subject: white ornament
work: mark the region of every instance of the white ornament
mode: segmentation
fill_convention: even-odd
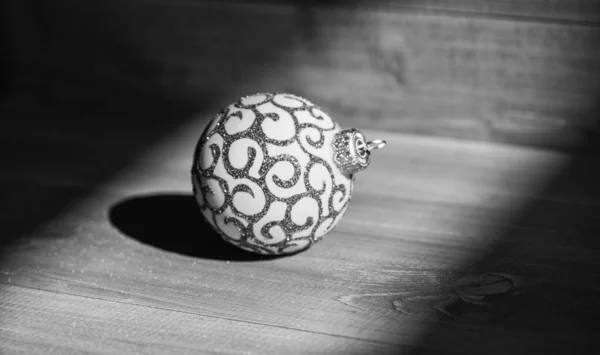
[[[247,96],[227,107],[212,120],[202,135],[195,152],[192,179],[195,195],[204,217],[226,241],[250,252],[269,255],[290,254],[307,248],[335,227],[348,207],[353,189],[353,173],[364,169],[369,163],[370,150],[382,147],[386,142],[377,141],[367,143],[362,134],[355,130],[343,131],[324,111],[307,100],[291,94],[279,93]]]

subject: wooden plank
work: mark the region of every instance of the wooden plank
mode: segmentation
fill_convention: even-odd
[[[428,11],[450,15],[505,19],[535,22],[550,22],[568,24],[597,25],[599,20],[597,3],[592,0],[569,1],[565,0],[545,0],[523,1],[519,0],[497,1],[485,1],[463,0],[456,1],[438,0],[415,1],[405,4],[384,0],[380,1],[391,10],[402,11],[407,8],[416,11]]]
[[[374,12],[348,24],[332,22],[328,14],[318,17],[323,28],[318,48],[312,51],[308,49],[295,55],[300,73],[298,77],[304,90],[322,100],[323,107],[333,107],[337,115],[355,125],[366,120],[378,127],[399,131],[534,144],[539,143],[559,146],[566,141],[577,141],[576,133],[595,126],[594,110],[600,70],[593,60],[597,51],[594,46],[600,36],[598,28],[486,19],[474,17],[456,17],[415,14]]]
[[[513,0],[493,1],[459,0],[448,1],[444,0],[401,1],[381,0],[370,1],[367,3],[347,0],[334,2],[318,2],[306,3],[307,7],[314,6],[317,10],[326,7],[353,8],[358,12],[375,8],[393,12],[425,12],[449,15],[496,18],[507,18],[524,21],[594,24],[600,20],[597,2],[593,0],[535,0],[531,1]],[[263,1],[258,0],[254,3],[281,3],[267,0]]]
[[[337,353],[362,354],[366,352],[393,353],[388,344],[330,336],[309,331],[302,331],[232,319],[209,317],[187,312],[179,312],[166,308],[139,306],[134,299],[117,302],[11,286],[1,285],[0,290],[0,350],[5,354],[14,353],[80,354],[85,353],[110,354],[148,353],[197,354],[201,353],[290,354],[304,354]],[[410,351],[410,347],[396,350]]]

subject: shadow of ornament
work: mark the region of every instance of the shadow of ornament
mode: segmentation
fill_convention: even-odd
[[[173,193],[160,193],[156,194],[132,196],[118,202],[111,207],[108,214],[111,224],[124,235],[144,245],[164,251],[195,258],[228,261],[263,261],[274,260],[277,256],[267,256],[250,253],[240,249],[223,240],[202,217],[195,199],[191,194]]]

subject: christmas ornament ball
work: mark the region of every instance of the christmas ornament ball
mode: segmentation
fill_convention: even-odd
[[[196,148],[192,170],[192,179],[194,194],[206,221],[228,242],[250,252],[269,255],[291,254],[306,249],[333,229],[341,219],[349,205],[353,189],[354,173],[363,169],[369,164],[370,150],[384,146],[382,141],[367,142],[358,130],[342,130],[323,110],[306,99],[288,93],[264,93],[244,97],[225,108],[212,119],[201,136]]]

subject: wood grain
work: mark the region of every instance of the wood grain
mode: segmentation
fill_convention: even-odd
[[[108,354],[121,353],[168,353],[175,354],[208,353],[229,353],[236,349],[243,349],[243,353],[327,353],[340,352],[352,354],[363,354],[367,352],[391,353],[386,344],[324,335],[309,331],[304,332],[249,322],[210,317],[167,309],[137,305],[133,299],[117,302],[98,299],[10,286],[3,286],[0,290],[2,311],[2,353],[42,351],[46,353],[59,354],[100,353]],[[145,339],[145,343],[140,343],[139,339]]]
[[[128,95],[132,92],[194,108],[207,96],[224,106],[239,96],[259,91],[288,91],[303,95],[325,107],[346,126],[366,125],[382,130],[520,144],[559,147],[576,145],[583,136],[595,131],[595,112],[600,80],[600,69],[597,63],[600,27],[591,1],[522,1],[482,2],[410,1],[398,3],[376,2],[368,6],[342,2],[329,6],[303,7],[288,3],[187,1],[165,2],[159,0],[85,4],[63,0],[60,6],[43,2],[29,10],[25,5],[13,6],[21,27],[14,56],[23,85],[55,101],[76,93],[71,99],[83,105],[107,106],[118,92]],[[40,15],[32,20],[31,13]]]
[[[366,131],[368,137],[386,139],[389,145],[374,158],[372,166],[359,176],[351,208],[336,230],[308,251],[294,256],[270,260],[241,257],[200,223],[190,191],[189,169],[194,143],[205,121],[201,118],[172,132],[163,142],[152,146],[125,170],[103,182],[87,172],[103,166],[96,160],[66,155],[2,175],[0,180],[8,193],[2,219],[8,230],[25,215],[9,211],[28,211],[35,203],[52,204],[52,197],[77,192],[74,199],[51,218],[22,235],[14,235],[11,242],[3,246],[0,279],[2,287],[1,346],[7,352],[132,352],[329,353],[468,353],[495,352],[494,342],[501,338],[506,350],[563,353],[594,346],[590,318],[597,310],[593,300],[598,297],[597,244],[574,244],[573,229],[544,231],[543,225],[518,225],[511,216],[522,214],[528,201],[551,201],[561,209],[578,207],[584,200],[544,192],[544,185],[569,162],[565,154],[500,145],[413,136],[380,131]],[[467,272],[478,272],[474,263],[500,243],[511,252],[487,261],[484,267],[524,277],[523,296],[509,299],[513,312],[477,307],[455,318],[445,318],[433,308],[437,301],[452,294],[452,283]],[[89,131],[83,140],[77,131],[57,140],[83,147],[115,146],[123,150],[138,144],[124,133],[107,142],[104,133]],[[38,133],[28,136],[27,141],[52,148],[57,142]],[[589,212],[598,206],[597,200],[583,210]],[[588,237],[595,227],[577,232]],[[119,219],[115,219],[115,208],[120,208]],[[513,238],[502,237],[506,230]]]
[[[488,1],[463,0],[455,1],[437,0],[415,1],[400,1],[381,0],[372,2],[364,7],[374,6],[384,8],[388,11],[401,11],[430,12],[459,15],[474,17],[478,16],[492,18],[504,18],[535,22],[548,22],[590,24],[598,23],[597,3],[592,0],[579,0],[575,1],[561,0],[541,0],[527,1],[513,0],[492,2]],[[340,2],[340,4],[348,3],[353,4],[353,2]]]
[[[342,14],[321,13],[320,22],[324,29],[320,40],[324,42],[319,52],[297,54],[302,89],[321,100],[324,107],[331,107],[349,126],[368,122],[376,127],[408,133],[417,133],[533,144],[539,143],[560,146],[570,140],[577,141],[577,133],[595,125],[594,106],[599,81],[597,68],[591,61],[595,51],[592,47],[600,32],[595,28],[539,23],[399,12],[373,12],[348,24],[332,22],[331,18],[344,18]]]

